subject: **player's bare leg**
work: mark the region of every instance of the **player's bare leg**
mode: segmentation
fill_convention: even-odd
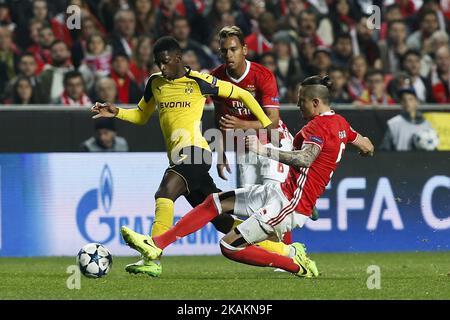
[[[161,235],[172,227],[174,216],[174,201],[187,192],[187,187],[183,178],[178,174],[173,171],[168,170],[164,175],[158,190],[155,195],[156,208],[155,211],[155,218],[152,227],[151,236],[153,237]],[[153,277],[159,277],[162,271],[162,266],[159,260],[152,261],[143,258],[137,262],[126,266],[126,270],[127,272],[136,274],[143,273]]]

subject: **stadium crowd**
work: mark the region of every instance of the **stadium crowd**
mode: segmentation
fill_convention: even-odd
[[[166,35],[173,35],[182,46],[185,63],[195,70],[210,71],[220,63],[217,33],[225,25],[238,25],[245,33],[249,60],[260,62],[275,73],[279,87],[280,103],[296,103],[298,83],[308,76],[330,74],[334,84],[333,103],[355,103],[361,106],[399,103],[398,89],[406,86],[413,87],[420,103],[450,103],[450,56],[448,31],[450,18],[450,0],[245,0],[61,0],[57,1],[35,0],[0,0],[0,100],[5,104],[53,104],[89,106],[96,100],[127,104],[139,101],[148,76],[159,69],[153,64],[152,45],[157,38]],[[68,29],[73,13],[65,11],[69,5],[77,5],[81,10],[80,28]],[[381,10],[381,20],[373,17],[370,5],[377,5]]]

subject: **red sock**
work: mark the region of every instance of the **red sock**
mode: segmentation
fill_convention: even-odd
[[[292,244],[292,232],[286,232],[283,236],[283,243],[288,244]]]
[[[269,252],[257,246],[251,245],[239,250],[231,250],[225,247],[221,244],[221,248],[222,254],[226,257],[230,259],[238,262],[256,266],[280,268],[293,273],[297,273],[299,270],[299,266],[293,262],[293,259],[288,257]]]
[[[163,249],[178,239],[190,234],[200,229],[219,214],[219,213],[214,203],[213,195],[209,195],[201,204],[194,208],[190,211],[184,216],[170,229],[166,232],[159,236],[152,238],[156,245],[161,249]]]

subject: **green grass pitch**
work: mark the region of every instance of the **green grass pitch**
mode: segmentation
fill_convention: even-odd
[[[124,271],[124,266],[136,260],[132,257],[114,257],[112,272],[102,279],[89,279],[82,276],[80,289],[68,289],[66,283],[70,274],[66,273],[67,267],[75,262],[75,258],[0,258],[0,299],[188,299],[239,299],[248,300],[273,299],[450,299],[450,252],[429,253],[420,252],[414,253],[328,254],[310,254],[316,262],[322,275],[316,279],[301,279],[286,273],[273,272],[271,268],[259,268],[236,263],[219,256],[164,257],[163,262],[163,275],[159,278],[153,278],[143,275],[130,275]],[[367,278],[372,275],[366,271],[369,265],[379,265],[381,276],[381,289],[367,289]]]

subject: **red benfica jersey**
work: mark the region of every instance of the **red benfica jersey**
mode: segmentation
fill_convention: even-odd
[[[264,108],[275,108],[279,109],[279,102],[277,85],[275,77],[269,69],[257,63],[251,62],[246,60],[246,69],[244,73],[239,79],[235,79],[230,76],[226,70],[225,63],[219,66],[210,73],[219,79],[230,82],[251,93],[260,105]],[[237,100],[214,97],[214,102],[216,109],[220,116],[227,114],[231,115],[246,121],[255,121],[257,119],[241,101]],[[290,136],[289,131],[280,118],[278,129],[280,136],[280,140]],[[261,141],[265,144],[264,137],[260,136]]]
[[[294,139],[294,150],[300,150],[304,144],[314,144],[320,147],[321,150],[318,156],[309,168],[301,168],[299,171],[291,166],[286,180],[281,184],[281,188],[286,196],[291,202],[281,213],[288,214],[293,211],[309,216],[317,200],[321,195],[329,182],[334,171],[335,171],[345,149],[347,143],[351,143],[355,141],[358,134],[350,126],[344,117],[334,113],[334,111],[329,111],[313,118],[296,135]]]

